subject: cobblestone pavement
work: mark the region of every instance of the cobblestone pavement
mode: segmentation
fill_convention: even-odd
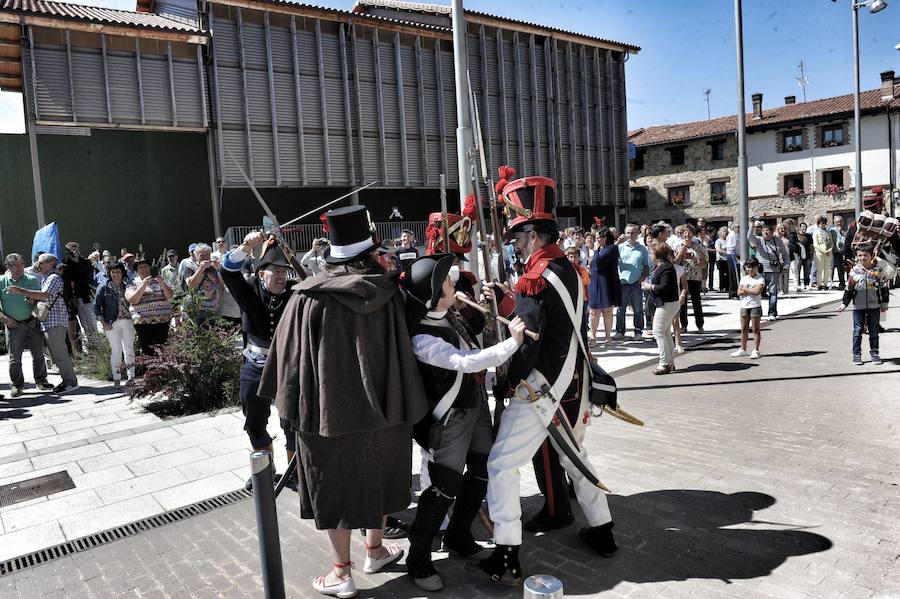
[[[900,313],[891,309],[882,340],[883,366],[850,364],[850,315],[836,313],[831,305],[765,325],[762,360],[729,358],[735,342],[718,338],[679,357],[676,374],[655,378],[646,367],[618,377],[622,406],[648,422],[642,430],[605,417],[591,428],[586,442],[603,481],[615,492],[609,497],[621,552],[609,560],[591,555],[576,537],[580,523],[539,537],[526,533],[522,563],[527,573],[550,573],[562,579],[568,596],[615,597],[900,597],[900,411],[897,407],[900,378]],[[253,506],[245,502],[0,578],[0,597],[262,597]],[[329,567],[324,537],[299,517],[295,497],[279,498],[279,519],[288,593],[293,597],[317,597],[308,582]],[[498,588],[472,578],[459,561],[440,554],[437,566],[449,584],[439,597],[521,597],[521,589]],[[392,572],[368,576],[356,569],[354,575],[361,597],[422,597],[422,593],[407,581],[402,563]],[[522,478],[526,514],[540,504],[530,470]],[[354,534],[354,558],[363,560],[362,538]]]

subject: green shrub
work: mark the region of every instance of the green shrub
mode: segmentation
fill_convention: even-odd
[[[200,293],[195,291],[178,293],[172,302],[181,308],[185,317],[181,324],[170,334],[167,343],[160,347],[157,356],[141,356],[137,358],[138,369],[145,373],[128,386],[132,398],[152,398],[146,409],[158,415],[183,415],[210,411],[233,405],[237,402],[240,370],[244,359],[236,348],[238,329],[220,318],[201,320],[197,317],[200,310]]]
[[[72,361],[77,375],[91,378],[102,381],[112,380],[112,372],[110,359],[111,355],[110,345],[106,336],[99,333],[89,335],[85,344],[87,351],[86,353],[76,351]]]

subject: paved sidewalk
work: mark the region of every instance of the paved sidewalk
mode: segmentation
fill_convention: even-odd
[[[581,516],[572,527],[542,535],[526,534],[522,561],[527,573],[552,573],[564,582],[567,596],[612,597],[738,597],[883,598],[900,596],[900,568],[896,567],[900,538],[900,418],[895,391],[900,383],[900,313],[891,310],[882,344],[883,366],[850,365],[850,314],[838,314],[828,307],[765,326],[762,360],[730,359],[735,343],[730,339],[715,340],[678,357],[676,374],[656,378],[645,367],[618,377],[622,405],[648,422],[642,430],[606,417],[589,428],[586,443],[604,482],[615,492],[609,498],[621,552],[611,560],[594,557],[577,538]],[[0,599],[54,597],[262,597],[253,504],[243,501],[212,512],[0,578]],[[288,593],[292,597],[317,597],[309,581],[326,570],[330,561],[323,535],[299,517],[295,496],[281,496],[278,511]],[[521,589],[505,589],[474,579],[458,560],[439,553],[437,564],[449,586],[435,598],[521,597]],[[423,594],[407,581],[402,562],[394,571],[370,576],[354,570],[361,597],[419,597]],[[526,515],[540,506],[532,473],[524,469],[522,490]],[[362,538],[354,533],[354,557],[358,563],[363,557]]]
[[[172,420],[162,420],[133,403],[106,383],[82,379],[83,389],[63,397],[46,395],[29,388],[23,398],[0,400],[0,486],[66,469],[72,478],[76,489],[0,508],[0,561],[161,513],[242,488],[248,475],[248,449],[240,411],[227,411],[214,416],[203,414]],[[686,347],[723,336],[737,327],[737,302],[711,292],[703,302],[707,317],[705,335],[685,334]],[[613,373],[634,368],[657,356],[653,341],[629,341],[596,350],[603,366]],[[792,294],[778,300],[781,317],[836,299],[840,292]],[[279,472],[286,468],[285,452],[278,450],[275,457]],[[273,410],[268,430],[282,435]],[[7,356],[0,360],[0,376],[6,380]],[[26,380],[30,380],[30,359],[25,360]],[[693,317],[688,327],[694,331]]]

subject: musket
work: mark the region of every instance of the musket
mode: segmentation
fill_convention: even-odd
[[[440,195],[442,219],[442,228],[443,232],[442,236],[443,242],[443,250],[448,253],[450,252],[449,239],[448,209],[447,205],[446,186],[446,174],[442,172],[439,179],[440,183]]]
[[[488,308],[486,308],[480,304],[469,299],[469,298],[464,292],[456,292],[454,297],[458,300],[474,308],[483,314],[493,316]],[[535,341],[539,341],[540,337],[538,333],[526,329],[524,334]],[[495,315],[496,320],[503,324],[508,325],[510,324],[510,320],[498,315]]]
[[[506,283],[506,271],[501,242],[501,232],[497,210],[497,196],[493,181],[487,164],[486,153],[484,149],[480,118],[478,111],[477,98],[470,84],[471,102],[474,112],[475,137],[480,156],[481,176],[488,190],[488,195],[491,218],[491,228],[495,246],[498,256],[497,268],[498,282]]]
[[[278,242],[283,254],[300,279],[305,279],[305,272],[296,259],[294,253],[289,247],[281,232],[281,228],[276,217],[240,165],[230,150],[226,148],[226,151],[268,217],[272,221],[272,226],[269,234],[275,238]]]
[[[335,199],[329,201],[283,224],[281,227],[286,227],[331,205],[355,194],[375,184],[379,183],[379,181],[375,181],[355,189]]]

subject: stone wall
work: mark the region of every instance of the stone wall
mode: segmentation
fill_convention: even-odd
[[[738,213],[737,144],[733,135],[727,134],[721,136],[670,144],[650,146],[638,149],[644,151],[644,168],[639,170],[631,169],[631,190],[644,189],[646,194],[646,208],[630,208],[629,221],[644,223],[666,220],[677,224],[702,217],[711,223],[722,223],[733,220]],[[690,201],[681,206],[673,205],[668,198],[668,189],[683,184],[689,187]],[[726,197],[724,202],[714,204],[711,198],[711,186],[713,182],[725,182]],[[709,141],[725,140],[724,160],[712,161]],[[669,148],[685,146],[683,165],[671,165]]]
[[[835,214],[842,214],[852,220],[855,209],[855,198],[852,191],[839,193],[832,196],[822,193],[806,194],[796,199],[783,196],[773,196],[754,198],[749,198],[749,207],[750,215],[760,216],[768,222],[781,222],[790,218],[797,222],[814,223],[816,216],[822,214],[827,215],[831,223]]]

